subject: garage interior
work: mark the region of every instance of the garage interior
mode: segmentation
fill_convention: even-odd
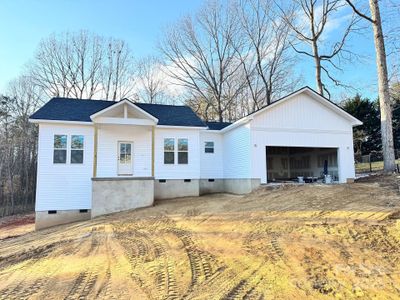
[[[286,147],[266,146],[267,176],[267,182],[301,182],[303,179],[305,183],[312,182],[324,182],[325,179],[325,175],[330,175],[333,182],[338,181],[338,165],[337,148],[321,148],[299,147]]]

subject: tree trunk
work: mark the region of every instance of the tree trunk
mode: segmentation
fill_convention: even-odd
[[[381,125],[382,145],[384,164],[384,172],[392,172],[396,170],[395,162],[394,145],[393,138],[392,119],[391,102],[389,90],[389,86],[384,39],[379,8],[378,0],[370,0],[370,4],[371,16],[374,21],[372,24],[374,33],[374,40],[376,52],[376,58],[378,79]]]
[[[317,42],[313,40],[312,45],[314,58],[316,71],[316,83],[318,92],[323,96],[324,94],[323,86],[321,78],[321,61],[319,56]]]

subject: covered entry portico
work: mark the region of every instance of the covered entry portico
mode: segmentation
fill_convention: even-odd
[[[158,120],[128,100],[123,100],[91,116],[95,128],[94,133],[94,156],[92,186],[92,217],[103,214],[153,205],[154,198],[154,133]]]

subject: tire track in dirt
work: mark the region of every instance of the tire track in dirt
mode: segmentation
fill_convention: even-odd
[[[81,298],[85,299],[93,290],[96,283],[99,277],[101,269],[99,263],[90,264],[86,270],[80,273],[74,282],[66,297],[63,299],[74,299]],[[83,256],[89,257],[96,254],[99,249],[100,245],[104,244],[106,240],[106,235],[104,226],[100,226],[96,227],[92,227],[89,251]]]
[[[153,236],[156,228],[166,228],[163,218],[151,220],[145,225],[146,229],[139,223],[134,226],[129,226],[129,228],[117,228],[117,238],[125,250],[126,255],[131,265],[132,269],[131,277],[143,290],[149,298],[158,298],[177,299],[178,295],[176,280],[173,266],[168,257],[167,249],[169,244],[159,235],[156,240]],[[141,278],[138,271],[143,271],[147,264],[154,261],[157,261],[157,266],[149,269],[149,273],[154,283],[155,289],[151,286],[149,281]],[[153,232],[150,235],[149,231]]]

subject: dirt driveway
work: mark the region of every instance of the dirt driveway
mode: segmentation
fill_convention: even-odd
[[[0,240],[0,299],[79,299],[182,299],[248,299],[357,298],[397,298],[400,293],[400,225],[400,207],[399,176],[368,178],[351,185],[321,185],[287,186],[276,188],[262,188],[246,197],[223,194],[192,198],[177,199],[159,202],[155,207],[117,214],[88,221]]]

